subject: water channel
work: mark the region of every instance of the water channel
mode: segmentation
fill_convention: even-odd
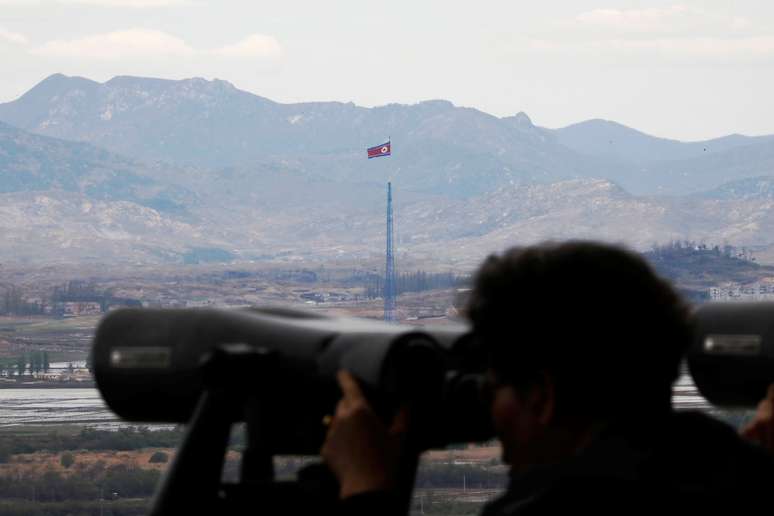
[[[106,428],[117,427],[123,424],[108,408],[103,401],[97,389],[91,388],[5,388],[0,390],[0,428],[24,425],[53,425],[74,424]],[[709,410],[712,406],[699,394],[689,375],[683,375],[675,386],[673,400],[677,409],[690,409]]]

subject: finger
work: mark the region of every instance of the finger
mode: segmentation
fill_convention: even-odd
[[[774,383],[773,383],[768,387],[767,391],[767,395],[766,398],[774,402]]]
[[[756,443],[765,448],[766,447],[765,430],[761,425],[757,424],[753,430],[753,439]]]
[[[757,443],[762,445],[759,433],[759,428],[757,424],[748,424],[740,431],[741,435],[745,438],[749,440]]]
[[[342,420],[347,418],[351,411],[350,405],[344,397],[337,404],[331,424],[332,425],[338,420]]]
[[[394,418],[390,427],[389,432],[392,435],[397,435],[405,433],[408,431],[409,421],[409,411],[406,406],[402,406],[396,414]]]
[[[762,410],[761,410],[763,417],[770,418],[772,417],[772,413],[774,410],[774,399],[766,398],[763,403]]]
[[[338,383],[345,399],[349,401],[365,401],[365,398],[355,378],[347,370],[338,370],[337,377]]]
[[[772,444],[771,436],[772,432],[771,426],[771,422],[763,422],[758,425],[758,431],[757,433],[758,437],[758,441],[765,449],[771,450]]]
[[[763,444],[763,434],[765,430],[765,424],[761,419],[757,413],[752,420],[748,421],[745,425],[741,427],[739,433],[744,437],[759,444]]]
[[[752,430],[753,426],[751,423],[747,423],[742,426],[739,430],[739,434],[744,437],[750,439],[752,438]]]

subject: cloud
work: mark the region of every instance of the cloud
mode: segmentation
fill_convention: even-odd
[[[580,13],[576,17],[558,22],[562,30],[541,37],[535,34],[520,50],[559,55],[575,56],[655,58],[661,61],[756,61],[774,57],[774,37],[768,32],[755,32],[751,21],[746,17],[722,13],[677,4],[665,7],[630,9],[596,9]]]
[[[84,5],[88,5],[106,7],[119,7],[142,8],[147,8],[173,6],[189,3],[185,0],[55,0],[59,3],[63,4]]]
[[[582,54],[595,55],[655,55],[668,58],[709,60],[754,60],[774,58],[774,36],[762,36],[758,37],[722,38],[705,37],[679,38],[625,39],[615,38],[581,42],[556,41],[539,39],[531,39],[529,45],[531,50],[554,53],[578,55]]]
[[[44,3],[51,4],[79,5],[106,7],[151,8],[160,7],[175,6],[190,3],[190,0],[0,0],[0,5],[8,6],[29,7],[39,6]]]
[[[749,19],[741,16],[730,16],[701,9],[682,5],[673,5],[667,7],[636,9],[596,9],[578,14],[574,19],[567,24],[582,29],[599,30],[619,33],[638,34],[655,34],[697,32],[714,32],[737,31],[747,29],[750,25]]]
[[[129,29],[68,40],[56,40],[50,41],[31,51],[35,54],[48,57],[80,58],[102,60],[109,60],[131,58],[149,58],[171,56],[191,56],[196,52],[183,40],[160,31],[143,29]]]
[[[33,54],[46,57],[100,60],[153,59],[168,57],[186,58],[190,57],[213,56],[236,59],[245,59],[275,61],[281,58],[283,52],[280,43],[272,36],[260,34],[253,34],[234,44],[212,49],[195,49],[184,40],[161,31],[137,28],[93,35],[69,40],[53,40],[31,50]]]
[[[31,7],[40,5],[41,0],[0,0],[0,6],[5,6],[26,7]]]
[[[274,37],[261,34],[252,34],[235,44],[222,47],[211,52],[212,54],[224,57],[235,58],[247,58],[276,59],[281,57],[282,53],[282,49],[278,41]]]
[[[649,31],[662,29],[665,24],[672,24],[686,18],[690,11],[684,6],[675,5],[667,8],[655,8],[622,10],[618,9],[597,9],[579,14],[575,19],[578,24],[598,28],[635,31]]]
[[[747,17],[736,16],[731,19],[731,29],[737,31],[745,30],[751,27],[752,25],[751,21]]]
[[[5,42],[18,45],[26,45],[28,42],[27,38],[23,35],[19,33],[8,31],[0,28],[0,42]]]

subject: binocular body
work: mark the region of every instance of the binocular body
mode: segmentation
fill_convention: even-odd
[[[96,383],[107,405],[126,421],[182,423],[189,421],[203,391],[214,381],[207,368],[215,354],[229,356],[227,367],[219,366],[217,388],[228,390],[234,399],[260,398],[267,415],[279,423],[274,427],[282,430],[271,436],[274,453],[317,453],[324,437],[323,417],[333,413],[340,394],[335,377],[338,369],[346,369],[356,376],[376,411],[386,419],[404,402],[420,404],[435,428],[427,428],[428,447],[463,440],[483,440],[492,436],[489,420],[478,398],[482,369],[470,370],[463,365],[475,363],[462,357],[470,336],[466,327],[425,331],[413,327],[355,318],[333,318],[302,311],[274,309],[223,310],[205,309],[152,310],[144,309],[124,309],[110,313],[100,324],[94,341],[92,361]],[[233,419],[242,420],[245,414],[236,413]]]
[[[691,375],[701,394],[715,405],[723,407],[754,407],[765,397],[768,386],[774,382],[774,302],[739,303],[729,303],[707,303],[698,307],[694,314],[694,338],[687,357]]]
[[[386,419],[404,402],[419,404],[425,416],[424,445],[428,447],[483,440],[493,437],[489,414],[480,394],[487,361],[475,347],[469,328],[463,325],[439,328],[419,328],[364,319],[329,317],[303,311],[276,309],[221,310],[211,309],[185,309],[171,310],[125,309],[110,313],[100,324],[94,341],[92,361],[97,385],[109,407],[128,421],[182,423],[189,420],[208,381],[207,364],[215,354],[230,356],[227,366],[219,368],[217,388],[240,400],[261,399],[265,415],[276,421],[276,434],[270,436],[274,453],[316,453],[324,437],[323,417],[332,413],[340,396],[335,373],[344,368],[355,374],[374,408]],[[774,303],[708,303],[694,312],[694,339],[687,358],[690,371],[701,394],[719,406],[755,406],[774,379]],[[244,419],[244,413],[234,413],[234,420]]]

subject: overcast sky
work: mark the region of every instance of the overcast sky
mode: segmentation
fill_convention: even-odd
[[[700,139],[737,132],[747,134],[774,133],[774,2],[768,0],[680,2],[641,1],[397,0],[377,2],[358,0],[0,0],[0,101],[13,100],[49,74],[59,72],[103,81],[120,74],[174,78],[198,77],[227,79],[238,87],[280,102],[319,100],[351,101],[366,106],[440,98],[502,116],[526,111],[536,124],[554,128],[590,118],[608,118],[656,135],[684,139]]]

